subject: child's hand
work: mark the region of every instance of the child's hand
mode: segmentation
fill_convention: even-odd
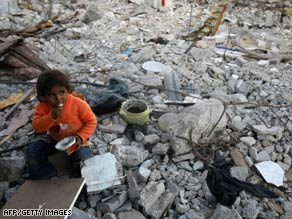
[[[54,120],[55,119],[59,118],[62,113],[63,109],[63,107],[61,106],[56,106],[56,108],[55,106],[51,112],[51,116]]]

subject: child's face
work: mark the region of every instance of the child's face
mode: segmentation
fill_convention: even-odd
[[[56,107],[60,105],[60,104],[64,104],[67,99],[68,94],[68,90],[63,86],[53,86],[50,91],[46,94],[46,101],[50,103],[52,106]]]

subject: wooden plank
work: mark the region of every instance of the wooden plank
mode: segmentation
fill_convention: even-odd
[[[45,209],[68,209],[72,210],[75,202],[85,183],[84,179],[80,178],[75,178],[73,179],[62,179],[44,180],[40,180],[26,181],[7,202],[0,212],[0,218],[2,218],[5,209],[43,209],[43,214],[40,216],[30,217],[37,219],[65,219],[69,216],[45,216]],[[18,216],[11,216],[10,219],[23,218]]]

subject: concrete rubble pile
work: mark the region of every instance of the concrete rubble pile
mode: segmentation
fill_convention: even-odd
[[[132,0],[128,1],[114,0],[1,0],[0,15],[0,39],[7,41],[22,37],[27,45],[51,68],[56,68],[68,73],[75,81],[106,84],[110,78],[117,78],[126,82],[129,87],[130,98],[142,100],[152,108],[151,120],[145,130],[136,129],[127,134],[127,125],[117,114],[102,120],[91,139],[93,151],[97,156],[109,152],[115,155],[120,173],[120,184],[95,193],[82,192],[75,203],[76,213],[81,210],[97,218],[108,219],[142,219],[148,218],[179,219],[236,218],[287,219],[292,218],[292,148],[292,29],[291,14],[292,4],[290,0],[230,1],[221,24],[215,36],[208,36],[199,41],[185,54],[191,43],[180,38],[202,25],[209,15],[209,10],[220,1],[192,1],[166,0],[161,2],[154,0]],[[206,184],[207,170],[203,162],[212,163],[212,156],[199,156],[197,145],[204,145],[213,153],[233,162],[230,175],[240,180],[251,183],[261,183],[280,196],[276,199],[258,198],[242,190],[231,208],[219,204]],[[25,162],[25,149],[0,154],[0,198],[2,206],[28,177]],[[0,151],[34,140],[34,134],[31,124],[27,123],[17,130],[7,141],[1,142]],[[266,181],[263,173],[256,169],[256,165],[269,160],[283,171],[283,180],[275,184]],[[0,83],[0,100],[4,99],[15,93],[24,93],[34,85],[28,84],[10,84]],[[5,118],[8,107],[0,111],[0,128],[5,130],[13,117]],[[37,99],[30,98],[22,103],[17,110],[33,109]],[[29,33],[27,28],[46,20],[52,23]],[[88,89],[100,89],[83,83],[74,86]],[[168,90],[177,90],[176,96]],[[144,64],[151,60],[150,67]],[[260,2],[255,8],[253,2]]]

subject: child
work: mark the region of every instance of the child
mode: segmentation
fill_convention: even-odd
[[[83,100],[71,94],[72,90],[68,77],[58,70],[47,70],[41,74],[38,78],[36,86],[37,91],[37,95],[39,102],[36,107],[32,125],[36,133],[48,132],[47,138],[38,140],[30,144],[27,151],[29,167],[29,175],[31,179],[44,179],[49,178],[54,171],[54,166],[48,161],[48,156],[56,152],[55,146],[58,141],[69,136],[76,136],[76,145],[78,149],[70,155],[80,160],[84,160],[93,156],[93,155],[89,147],[81,146],[94,133],[97,123],[96,118],[89,105]]]

